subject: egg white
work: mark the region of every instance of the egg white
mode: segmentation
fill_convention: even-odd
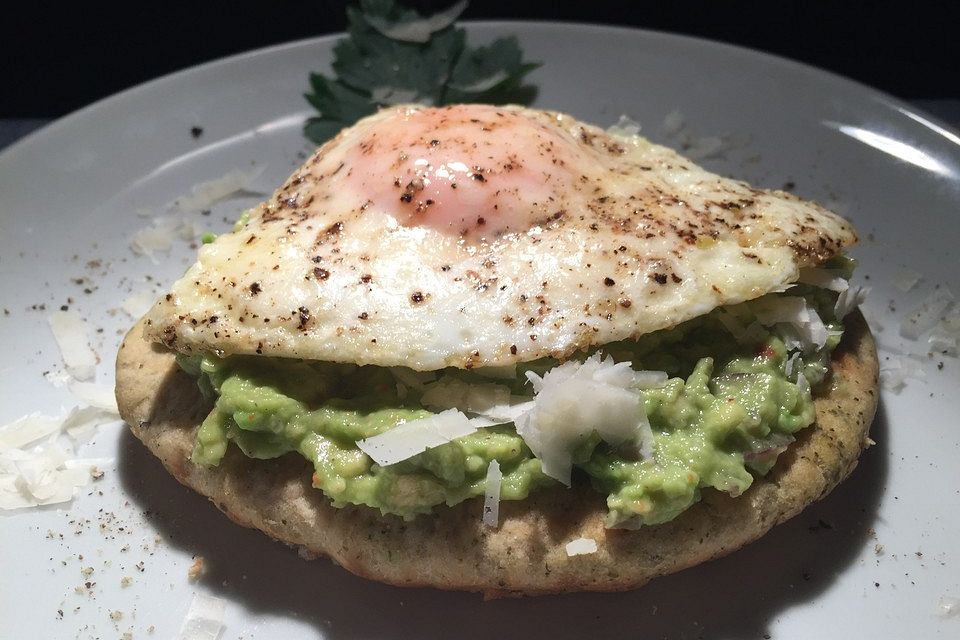
[[[418,370],[502,366],[549,356],[563,359],[576,351],[670,327],[724,305],[755,298],[797,280],[799,268],[818,264],[857,241],[851,226],[839,216],[787,193],[760,189],[707,172],[674,151],[637,136],[611,134],[563,114],[513,106],[459,105],[439,108],[404,106],[386,109],[357,123],[320,148],[268,201],[256,208],[243,228],[201,248],[198,260],[148,314],[148,335],[176,350],[251,354],[406,367]]]

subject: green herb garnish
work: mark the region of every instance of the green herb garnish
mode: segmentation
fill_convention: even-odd
[[[383,106],[406,103],[440,105],[469,102],[500,104],[511,102],[527,104],[535,97],[536,88],[522,83],[524,77],[541,64],[524,62],[516,37],[499,38],[487,46],[472,48],[466,45],[466,32],[453,24],[468,4],[464,0],[442,12],[426,17],[391,0],[361,0],[358,7],[347,7],[348,36],[335,45],[333,65],[335,78],[314,73],[310,75],[311,92],[304,96],[320,114],[307,120],[303,133],[317,145],[327,140],[343,128]]]

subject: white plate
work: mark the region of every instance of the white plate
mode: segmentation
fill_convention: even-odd
[[[960,617],[942,616],[937,600],[960,595],[957,534],[960,529],[960,368],[955,358],[923,358],[926,381],[911,381],[901,394],[884,391],[871,448],[850,480],[823,501],[742,551],[627,594],[595,594],[484,602],[476,595],[390,588],[355,577],[325,561],[303,562],[292,550],[231,523],[204,500],[179,486],[120,425],[105,428],[83,454],[115,456],[116,465],[68,508],[0,515],[0,637],[118,637],[128,629],[136,637],[172,637],[196,591],[227,599],[227,638],[276,637],[575,637],[846,638],[959,637]],[[0,320],[0,424],[32,411],[55,413],[72,399],[40,376],[61,361],[42,312],[29,309],[35,304],[78,308],[96,329],[100,381],[112,383],[112,363],[121,333],[132,321],[116,308],[131,291],[165,286],[193,260],[194,250],[181,240],[158,265],[129,251],[129,237],[149,222],[138,210],[163,214],[165,205],[196,183],[255,165],[265,167],[254,186],[268,192],[292,171],[309,149],[300,132],[308,71],[327,69],[334,39],[322,38],[246,54],[169,76],[107,99],[48,126],[0,155],[0,268],[3,273]],[[939,285],[957,290],[960,237],[960,139],[902,103],[837,76],[756,52],[693,39],[627,29],[551,24],[470,24],[473,43],[515,32],[529,57],[546,63],[529,78],[540,88],[537,105],[566,111],[602,125],[629,113],[654,140],[679,144],[660,131],[665,115],[678,108],[693,136],[726,135],[727,155],[704,161],[712,169],[770,187],[795,182],[797,194],[822,200],[853,219],[865,240],[855,252],[874,290],[870,302],[885,356],[925,349],[896,335],[902,315]],[[252,199],[220,202],[210,216],[192,215],[201,229],[223,230]],[[890,286],[891,278],[904,266],[921,272],[925,279],[906,296]],[[207,573],[198,583],[186,579],[192,554],[204,555]],[[189,134],[194,125],[205,129],[199,140]]]

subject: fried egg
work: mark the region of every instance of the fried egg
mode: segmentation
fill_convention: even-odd
[[[406,367],[418,370],[504,366],[548,356],[563,360],[578,351],[673,326],[721,306],[756,298],[797,280],[800,268],[818,265],[857,241],[851,226],[836,214],[786,192],[765,190],[710,173],[674,151],[637,135],[613,134],[561,113],[511,106],[459,105],[443,107],[397,106],[367,117],[326,143],[236,230],[201,248],[198,260],[148,314],[148,336],[179,351],[247,354]]]

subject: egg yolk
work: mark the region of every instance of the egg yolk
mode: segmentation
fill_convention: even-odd
[[[451,107],[399,111],[396,117],[381,121],[356,144],[345,159],[350,170],[345,186],[363,197],[367,204],[395,218],[400,225],[426,227],[465,238],[491,240],[512,232],[522,232],[563,215],[579,182],[586,181],[581,150],[574,139],[519,114],[486,105],[459,105]]]

